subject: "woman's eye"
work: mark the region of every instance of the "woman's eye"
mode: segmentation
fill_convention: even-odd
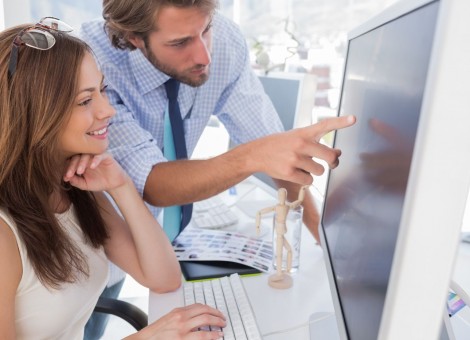
[[[105,92],[105,91],[108,87],[108,85],[104,85],[100,90],[101,93]]]
[[[79,103],[78,105],[81,106],[87,106],[91,101],[91,99],[86,99],[88,100],[85,100]]]
[[[204,34],[210,31],[212,27],[212,23],[210,24],[206,27],[206,28],[203,33]]]

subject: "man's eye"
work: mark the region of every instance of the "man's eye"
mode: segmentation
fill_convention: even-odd
[[[181,41],[173,44],[171,46],[175,47],[179,47],[184,46],[187,42],[187,40],[183,40],[185,41]]]

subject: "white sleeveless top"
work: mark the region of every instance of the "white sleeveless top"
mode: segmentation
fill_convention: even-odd
[[[84,243],[83,233],[79,227],[74,209],[72,208],[62,214],[56,214],[59,222],[68,233],[88,259],[89,271],[89,279],[85,278],[73,284],[63,284],[61,288],[57,290],[43,286],[37,277],[27,256],[26,248],[19,238],[16,225],[4,209],[0,209],[0,216],[10,227],[15,235],[20,253],[22,265],[22,276],[16,293],[15,312],[15,323],[17,339],[33,340],[47,339],[82,340],[85,326],[102,291],[105,287],[108,280],[108,261],[104,252],[103,248],[95,249]]]

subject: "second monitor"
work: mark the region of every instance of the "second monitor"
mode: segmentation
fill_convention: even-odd
[[[315,100],[315,95],[317,84],[315,75],[306,73],[271,72],[267,75],[261,75],[259,78],[267,95],[268,95],[272,102],[286,131],[296,128],[307,126],[312,124],[312,112]],[[263,173],[258,173],[254,176],[261,181],[260,185],[265,189],[269,191],[277,189],[276,185],[269,176]]]

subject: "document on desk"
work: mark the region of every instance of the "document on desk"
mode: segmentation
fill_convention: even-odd
[[[270,270],[272,261],[272,243],[263,239],[250,237],[233,231],[209,230],[187,227],[173,242],[173,247],[179,261],[225,261],[239,263],[256,269],[262,272],[267,272]]]

